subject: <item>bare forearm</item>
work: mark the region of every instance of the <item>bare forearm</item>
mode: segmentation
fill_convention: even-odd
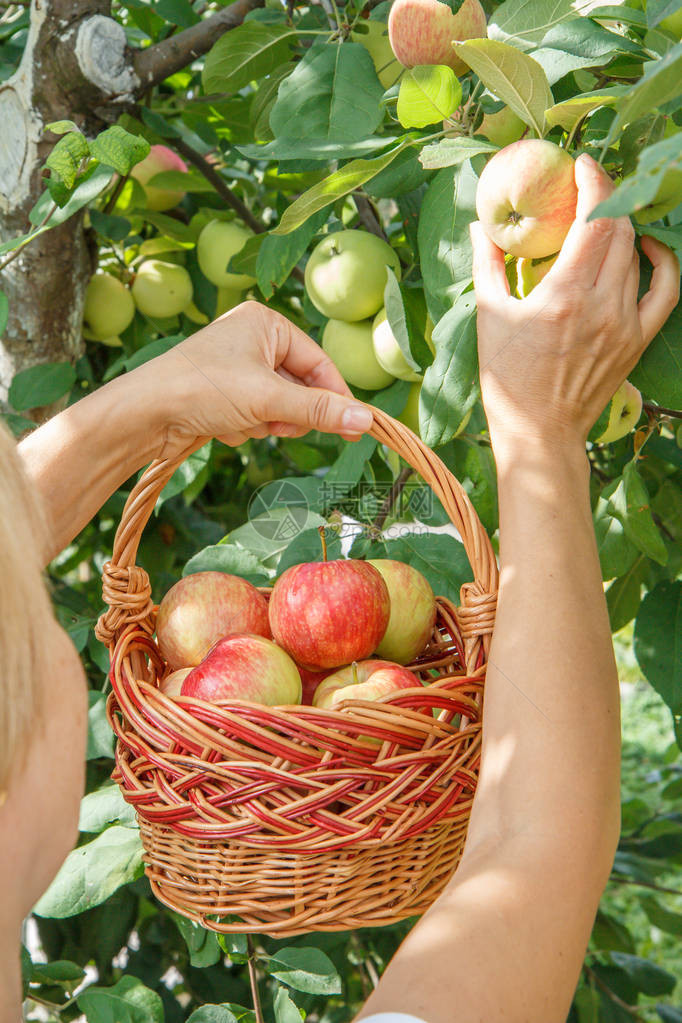
[[[95,392],[56,416],[22,441],[19,448],[27,472],[43,500],[48,526],[48,544],[45,556],[46,563],[68,545],[118,487],[154,457],[160,446],[162,430],[153,401],[136,399],[136,394],[124,377]]]
[[[588,466],[582,445],[537,444],[498,455],[500,506],[500,546],[501,578],[497,618],[487,674],[481,777],[470,824],[470,844],[525,832],[539,835],[559,828],[580,833],[586,847],[602,841],[602,856],[607,856],[618,834],[618,811],[620,734],[618,681],[590,511]]]

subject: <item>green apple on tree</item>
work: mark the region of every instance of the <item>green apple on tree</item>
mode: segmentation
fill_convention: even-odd
[[[105,341],[117,336],[129,326],[135,316],[135,304],[130,291],[119,279],[108,273],[98,273],[92,276],[86,288],[84,307],[84,323],[86,336],[94,340]]]
[[[682,203],[682,167],[671,166],[666,172],[655,196],[646,206],[634,213],[635,220],[641,224],[648,224],[663,217]]]
[[[410,429],[420,438],[419,413],[420,395],[422,384],[421,382],[416,382],[411,385],[407,400],[402,412],[397,418],[402,423]],[[454,435],[456,438],[466,429],[472,414],[471,408],[463,418]]]
[[[372,321],[348,322],[341,320],[329,319],[322,333],[322,348],[332,360],[346,382],[360,388],[367,390],[377,390],[385,387],[394,381],[395,377],[384,369],[378,361],[374,351],[372,336]]]
[[[389,16],[388,24],[391,47],[397,59],[407,67],[422,65],[448,65],[458,74],[463,74],[469,69],[457,56],[451,45],[453,41],[485,37],[487,33],[486,16],[479,0],[465,0],[454,14],[449,4],[435,0],[394,0]]]
[[[393,53],[388,35],[387,23],[370,19],[359,21],[351,32],[351,40],[364,46],[371,56],[380,82],[384,89],[389,89],[399,78],[404,69]]]
[[[132,169],[131,175],[145,190],[147,208],[153,211],[164,211],[174,208],[184,198],[185,190],[160,187],[153,184],[153,179],[159,174],[170,171],[187,173],[188,169],[183,160],[171,149],[162,145],[153,145],[148,155]]]
[[[218,287],[242,291],[256,283],[256,279],[247,274],[228,272],[227,268],[231,259],[241,251],[246,243],[254,235],[251,230],[233,221],[216,220],[211,221],[202,229],[197,242],[197,257],[200,269],[206,278]]]
[[[373,322],[372,333],[374,351],[378,362],[386,371],[396,378],[413,382],[421,380],[423,375],[412,369],[400,348],[388,321],[385,307],[378,312]],[[431,338],[431,332],[427,331],[424,337],[431,350],[435,355],[435,351]]]
[[[606,408],[590,432],[588,439],[600,444],[609,444],[621,439],[633,430],[641,415],[643,403],[641,392],[627,379],[617,390]]]
[[[138,310],[145,315],[154,318],[166,318],[175,316],[184,311],[192,300],[193,286],[189,273],[183,266],[154,259],[143,261],[137,270],[132,287],[132,294]]]
[[[520,139],[528,128],[513,110],[506,106],[497,112],[485,114],[479,126],[476,130],[476,135],[482,135],[495,145],[505,147]]]
[[[390,616],[386,631],[376,651],[379,656],[404,665],[412,662],[423,650],[433,631],[437,610],[435,597],[430,584],[423,574],[408,564],[393,559],[372,559],[367,561],[381,573],[389,592],[390,602]]]
[[[405,71],[400,84],[396,113],[400,124],[405,128],[422,128],[448,118],[459,105],[462,95],[461,86],[453,70],[445,65],[427,65],[415,67]]]
[[[218,287],[216,307],[216,317],[220,316],[234,308],[243,301],[244,291],[228,287]]]
[[[325,317],[352,322],[373,317],[382,306],[387,277],[386,267],[390,266],[400,280],[401,270],[398,256],[388,243],[374,235],[360,230],[346,230],[328,234],[312,252],[305,269],[305,284],[310,300]]]
[[[575,217],[577,198],[573,159],[565,150],[546,140],[536,139],[522,139],[497,152],[485,166],[478,183],[476,195],[476,212],[485,232],[499,248],[515,256],[540,259],[558,252]]]
[[[516,267],[517,274],[516,279],[517,292],[520,298],[525,298],[544,278],[556,261],[558,254],[542,260],[535,260],[525,257],[521,257],[517,260]]]

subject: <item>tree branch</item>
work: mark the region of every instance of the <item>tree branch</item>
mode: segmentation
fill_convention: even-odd
[[[587,964],[584,964],[583,969],[586,975],[591,982],[601,988],[610,1000],[620,1008],[637,1020],[645,1023],[644,1018],[640,1013],[638,1007],[630,1005],[619,997]]]
[[[370,527],[373,535],[379,535],[396,502],[400,496],[407,482],[414,471],[409,465],[402,468],[399,474],[396,478],[377,515]]]
[[[674,410],[651,403],[645,402],[643,406],[644,410],[648,413],[650,412],[655,415],[659,415],[668,416],[674,418],[682,419],[682,410]]]
[[[387,242],[388,238],[371,203],[365,196],[358,193],[353,193],[352,197],[358,213],[359,219],[369,232]]]
[[[236,1],[198,24],[184,30],[175,35],[136,53],[133,60],[134,68],[140,82],[138,95],[142,95],[151,87],[158,84],[174,73],[184,68],[194,60],[207,52],[221,35],[242,23],[247,13],[252,9],[264,6],[264,0],[234,0]]]

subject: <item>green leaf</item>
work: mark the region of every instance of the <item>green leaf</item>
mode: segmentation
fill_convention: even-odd
[[[268,576],[263,566],[256,556],[251,552],[233,544],[224,543],[206,547],[191,558],[186,564],[183,570],[183,576],[206,571],[219,571],[239,576],[257,586],[268,585]]]
[[[265,236],[258,251],[256,266],[256,274],[259,288],[266,299],[270,298],[276,289],[285,282],[306,251],[315,234],[326,223],[327,215],[326,210],[320,210],[297,229],[285,235],[276,235],[271,233]]]
[[[391,267],[386,269],[388,275],[384,295],[384,304],[389,325],[398,345],[410,368],[420,373],[433,362],[433,355],[424,338],[425,316],[418,323],[412,302],[410,301],[411,291],[399,283]]]
[[[472,39],[465,42],[452,44],[455,52],[474,71],[489,90],[507,105],[541,137],[544,133],[545,111],[553,105],[553,96],[543,68],[532,57],[505,43],[488,39]]]
[[[235,543],[251,552],[269,567],[269,562],[275,562],[294,537],[304,530],[326,524],[322,516],[302,505],[297,504],[292,506],[274,506],[258,515],[250,514],[249,521],[231,531],[228,535],[230,542]]]
[[[635,172],[624,179],[609,197],[597,205],[587,218],[591,220],[600,217],[619,217],[640,210],[653,201],[667,172],[678,170],[682,180],[682,131],[670,137],[643,149]],[[682,203],[682,189],[679,199]]]
[[[331,175],[313,186],[291,204],[282,216],[279,225],[271,233],[275,235],[286,235],[299,227],[315,214],[362,185],[388,166],[403,148],[404,143],[389,152],[370,160],[359,159],[353,160]]]
[[[621,98],[629,93],[630,87],[624,85],[620,86],[616,85],[611,87],[571,97],[550,107],[545,113],[546,123],[550,128],[559,125],[569,131],[585,116],[603,106],[614,106]]]
[[[188,28],[196,24],[201,20],[198,14],[194,10],[189,0],[156,0],[154,10],[165,19],[168,23],[184,28]]]
[[[137,163],[144,159],[150,152],[150,144],[146,139],[128,132],[119,125],[113,125],[98,135],[90,145],[91,153],[100,163],[113,168],[121,175],[127,175]]]
[[[80,133],[80,129],[77,124],[71,120],[60,120],[47,124],[44,129],[53,133],[54,134],[61,135],[72,132]]]
[[[0,290],[0,336],[3,335],[7,325],[9,314],[9,302],[5,293]]]
[[[661,904],[654,896],[647,894],[640,894],[639,901],[649,920],[653,925],[666,933],[682,937],[682,914],[674,912],[661,905]]]
[[[682,349],[678,340],[682,334],[682,303],[678,303],[659,332],[644,352],[639,362],[628,377],[633,384],[641,390],[644,396],[665,407],[682,410]],[[641,272],[640,295],[650,286],[651,274],[648,264],[642,261]]]
[[[283,552],[277,566],[277,576],[281,575],[287,568],[296,565],[323,560],[323,555],[320,535],[317,527],[300,532],[291,542]],[[341,542],[337,532],[331,527],[326,527],[325,532],[325,539],[327,547],[327,561],[340,559],[342,555]]]
[[[600,67],[608,63],[610,59],[621,53],[633,53],[643,58],[647,54],[635,43],[626,37],[607,30],[588,18],[578,17],[563,22],[553,28],[543,37],[540,48],[533,51],[532,56],[544,69],[550,83],[553,84],[570,72],[579,68]]]
[[[61,918],[73,916],[102,903],[119,888],[140,876],[143,872],[142,845],[138,832],[128,827],[114,826],[107,829],[92,841],[71,851],[46,893],[41,897],[34,910],[37,915],[52,918]]]
[[[202,80],[205,93],[236,93],[252,81],[259,80],[272,73],[290,57],[291,47],[296,38],[295,32],[286,26],[248,22],[231,29],[220,37],[205,58]]]
[[[88,715],[88,734],[86,760],[90,760],[105,757],[109,758],[113,757],[115,737],[109,725],[106,715],[106,698],[103,693],[91,689],[88,693],[89,708]]]
[[[86,173],[66,204],[62,208],[53,209],[53,201],[48,191],[44,192],[30,212],[29,217],[30,222],[35,225],[41,224],[49,212],[49,218],[44,225],[36,234],[40,233],[64,222],[91,202],[107,188],[113,177],[114,171],[108,166],[97,166],[93,164],[93,168]]]
[[[623,576],[628,572],[639,557],[638,547],[626,536],[623,524],[610,508],[609,500],[618,485],[618,480],[606,486],[598,498],[594,514],[594,526],[603,579],[608,580]]]
[[[65,135],[57,142],[46,161],[46,166],[60,177],[67,189],[71,189],[74,185],[83,161],[89,157],[90,151],[87,140],[79,131]]]
[[[635,950],[633,940],[629,931],[620,921],[601,910],[598,910],[590,941],[594,947],[611,951],[620,951],[633,954]]]
[[[157,509],[166,501],[186,490],[196,479],[209,463],[212,451],[213,441],[209,440],[206,444],[188,456],[175,471],[169,481],[163,489],[157,501]]]
[[[614,963],[626,972],[639,991],[651,996],[669,994],[676,988],[677,980],[673,975],[655,964],[649,961],[636,956],[621,952],[611,952],[611,958]]]
[[[3,413],[0,417],[8,428],[14,437],[18,439],[28,431],[34,430],[38,425],[28,418],[10,413]]]
[[[333,963],[321,950],[313,947],[280,948],[275,955],[269,957],[267,968],[268,973],[283,983],[296,990],[309,993],[328,995],[341,993],[341,980]]]
[[[124,800],[118,785],[107,783],[100,788],[84,796],[81,800],[79,822],[79,831],[86,833],[100,833],[112,824],[120,824],[126,826],[137,826],[136,816],[134,808]]]
[[[74,988],[85,978],[85,971],[76,963],[66,960],[55,960],[48,963],[33,963],[30,975],[30,982],[34,984],[45,984],[62,986],[69,989]]]
[[[213,966],[221,960],[223,955],[217,936],[214,932],[208,930],[199,924],[178,914],[173,913],[172,918],[186,942],[190,956],[190,963],[193,967],[202,968]]]
[[[682,94],[682,42],[670,49],[663,57],[648,64],[643,75],[636,84],[629,88],[626,96],[617,107],[617,113],[604,142],[605,150],[618,135],[624,126]]]
[[[121,241],[129,235],[131,231],[131,224],[129,220],[121,216],[106,214],[94,208],[89,211],[91,224],[98,234],[113,241]]]
[[[660,1020],[664,1023],[682,1023],[682,1009],[678,1009],[674,1007],[661,1004],[656,1005],[656,1010]]]
[[[638,664],[646,677],[671,710],[677,722],[682,714],[682,581],[670,582],[666,580],[659,583],[645,595],[635,622],[634,635],[634,649]]]
[[[437,324],[432,335],[437,353],[432,364],[426,371],[420,395],[420,432],[425,443],[432,447],[445,444],[455,436],[465,416],[473,406],[479,394],[476,319],[475,300],[470,292],[457,299],[452,308]]]
[[[274,1007],[275,1023],[301,1023],[301,1013],[289,995],[285,988],[279,986],[274,999]]]
[[[182,335],[174,335],[163,338],[159,338],[145,345],[128,358],[124,360],[123,365],[126,370],[130,372],[139,366],[168,351],[185,339]]]
[[[462,584],[474,578],[463,545],[453,537],[447,534],[425,533],[419,534],[415,533],[393,540],[385,541],[386,558],[402,561],[413,566],[425,576],[431,585],[435,594],[444,596],[459,605],[459,592]]]
[[[450,67],[438,65],[424,65],[407,69],[401,77],[397,105],[397,116],[400,123],[404,128],[423,128],[449,118],[461,101],[462,95],[461,86],[454,72]]]
[[[622,478],[613,493],[609,498],[609,509],[613,515],[621,521],[626,535],[641,551],[660,564],[665,564],[668,559],[668,554],[658,529],[653,520],[648,494],[644,482],[637,471],[636,465],[633,460],[626,465]]]
[[[164,1017],[163,1002],[158,994],[145,986],[139,979],[130,975],[125,975],[111,987],[90,986],[77,997],[77,1005],[86,1016],[89,1023],[163,1023]]]
[[[51,404],[61,398],[70,391],[76,380],[76,374],[73,366],[67,362],[45,363],[21,371],[15,375],[9,389],[8,398],[11,405],[16,411],[24,411]]]
[[[553,0],[552,4],[544,0],[507,0],[494,11],[488,27],[488,34],[491,39],[509,43],[521,50],[531,49],[539,45],[547,33],[557,25],[575,16],[574,0]]]
[[[436,169],[458,165],[482,153],[494,153],[500,148],[484,140],[463,136],[456,138],[444,138],[435,143],[424,146],[419,155],[419,159],[424,169]]]
[[[276,139],[264,145],[241,145],[235,147],[242,155],[252,160],[312,160],[328,163],[334,160],[349,159],[375,153],[397,143],[398,138],[390,136],[374,136],[355,142],[339,142],[313,138],[290,138]]]
[[[662,20],[676,13],[681,9],[680,0],[648,0],[646,7],[646,17],[648,26],[652,28],[659,24]]]
[[[238,1017],[234,1014],[227,1004],[210,1004],[201,1006],[193,1012],[187,1019],[187,1023],[238,1023]]]
[[[371,435],[364,435],[358,442],[345,442],[341,454],[330,468],[324,478],[324,486],[344,486],[350,489],[361,479],[367,462],[372,456],[378,443]]]
[[[144,208],[136,208],[135,214],[156,227],[163,235],[183,243],[196,243],[196,235],[193,228],[166,214]]]
[[[606,591],[606,600],[612,632],[616,632],[630,622],[637,614],[641,600],[641,588],[646,572],[646,566],[644,556],[640,555],[626,574],[614,580]]]
[[[478,180],[469,161],[458,166],[446,168],[438,172],[428,187],[422,203],[418,229],[418,239],[421,267],[429,312],[433,321],[437,323],[471,281],[472,252],[469,231],[469,224],[477,218],[475,203],[476,189]]]
[[[323,43],[314,46],[307,52],[290,76],[281,83],[276,101],[270,115],[270,126],[276,137],[295,138],[303,137],[342,142],[353,142],[363,139],[374,131],[383,120],[383,109],[380,104],[384,91],[378,80],[372,59],[364,47],[355,43],[331,46]]]

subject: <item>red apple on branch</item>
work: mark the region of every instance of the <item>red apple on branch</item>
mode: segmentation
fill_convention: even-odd
[[[517,257],[540,259],[558,252],[575,218],[577,195],[574,173],[574,161],[568,153],[551,142],[538,139],[522,139],[496,153],[485,166],[478,183],[476,197],[477,215],[487,234],[498,247]]]
[[[457,56],[451,44],[455,41],[486,37],[487,31],[485,12],[478,0],[465,0],[455,14],[447,2],[438,0],[395,0],[390,11],[388,23],[389,37],[392,49],[398,61],[409,68],[420,65],[448,65],[458,74],[463,74],[469,69]]]
[[[164,188],[150,183],[156,175],[169,171],[187,173],[188,169],[184,161],[171,149],[163,145],[153,145],[147,156],[132,169],[131,176],[143,186],[146,195],[147,207],[153,211],[164,211],[174,208],[184,198],[185,190],[174,188]]]
[[[335,667],[368,657],[376,648],[383,636],[389,620],[390,602],[387,587],[379,572],[372,566],[360,560],[337,560],[301,564],[289,567],[275,583],[269,602],[270,623],[275,641],[293,657],[296,663],[310,670]]]
[[[418,678],[405,667],[385,660],[371,659],[351,664],[325,678],[318,686],[313,699],[313,706],[325,709],[333,709],[341,702],[348,699],[375,700],[401,689],[414,688],[422,684]]]
[[[299,704],[301,700],[301,681],[297,667],[288,655],[272,641],[257,635],[233,635],[218,641],[201,663],[191,671],[183,683],[181,693],[182,697],[193,697],[209,701],[239,699],[271,706]]]
[[[367,561],[380,572],[387,586],[390,599],[390,612],[389,623],[382,639],[376,649],[377,654],[399,664],[409,664],[423,650],[432,633],[436,617],[436,603],[433,591],[428,581],[418,570],[402,562],[389,559],[378,559]]]
[[[250,583],[236,576],[220,572],[202,572],[187,576],[171,587],[162,600],[158,612],[156,626],[158,643],[161,654],[172,669],[197,665],[219,639],[231,634],[250,632],[270,638],[267,603],[262,594]]]

